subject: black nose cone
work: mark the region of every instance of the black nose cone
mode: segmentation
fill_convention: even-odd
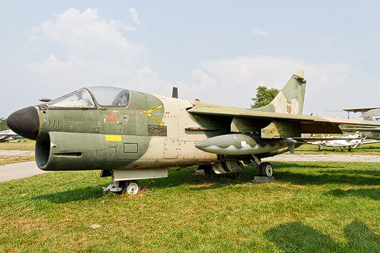
[[[39,119],[38,112],[36,108],[32,106],[25,108],[17,111],[11,114],[7,119],[7,125],[16,133],[24,137],[29,139],[36,140],[38,135],[40,125],[39,123]]]

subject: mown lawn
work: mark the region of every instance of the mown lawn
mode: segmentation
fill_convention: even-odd
[[[17,163],[32,161],[36,160],[35,159],[35,156],[1,156],[0,154],[0,165],[10,164]]]
[[[0,150],[34,150],[35,148],[35,141],[27,139],[24,139],[19,142],[15,140],[11,140],[10,142],[0,142]]]
[[[169,178],[139,181],[148,189],[135,196],[122,196],[102,192],[102,188],[108,185],[110,178],[100,178],[98,172],[54,172],[0,184],[0,252],[271,252],[380,252],[380,169],[378,163],[300,162],[273,162],[276,181],[268,184],[252,184],[252,178],[259,173],[251,168],[235,174],[199,176],[193,174],[194,167],[170,172]]]
[[[369,155],[378,155],[379,153],[380,147],[380,143],[375,143],[373,144],[368,144],[357,147],[351,151],[350,151],[346,148],[345,147],[343,152],[342,152],[339,147],[324,147],[321,152],[320,150],[319,150],[317,145],[304,144],[296,149],[295,150],[295,154],[332,154],[336,155],[341,154],[343,155],[348,154]],[[363,140],[366,141],[376,141],[374,140]],[[284,154],[290,154],[288,153],[290,152],[286,153]]]

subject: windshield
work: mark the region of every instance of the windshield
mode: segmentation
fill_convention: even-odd
[[[94,95],[97,101],[100,106],[109,107],[127,107],[129,103],[130,97],[130,91],[125,89],[113,87],[104,87],[98,86],[100,87],[90,87],[89,89]]]
[[[95,108],[95,104],[89,91],[90,90],[93,94],[97,101],[100,106],[107,107],[127,107],[129,103],[130,97],[130,91],[125,89],[113,87],[102,87],[91,87],[87,89],[83,88],[79,90],[64,96],[55,100],[51,102],[47,103],[48,107],[56,107],[63,108],[61,107],[74,108]]]
[[[84,88],[83,88],[79,90],[62,97],[48,103],[48,107],[63,107],[82,108],[95,108],[95,106],[92,98],[89,92]]]

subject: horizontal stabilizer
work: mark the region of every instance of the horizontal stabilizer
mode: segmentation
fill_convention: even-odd
[[[363,112],[361,113],[376,109],[380,109],[379,107],[374,107],[376,108],[361,108],[347,109],[343,109],[343,111],[352,112],[356,113],[357,112]]]
[[[368,127],[365,127],[361,128],[342,128],[340,129],[344,132],[350,132],[363,131],[367,131],[380,132],[380,128]]]

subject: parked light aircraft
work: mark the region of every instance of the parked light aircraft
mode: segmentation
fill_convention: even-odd
[[[293,150],[310,139],[300,137],[302,133],[342,133],[339,124],[380,126],[380,122],[375,122],[308,116],[302,115],[306,82],[303,71],[298,69],[284,87],[269,105],[256,109],[242,109],[160,96],[114,87],[97,87],[83,88],[50,102],[25,108],[15,112],[8,117],[7,125],[17,133],[27,138],[36,140],[36,163],[40,169],[48,171],[101,170],[101,176],[112,176],[112,181],[106,190],[131,194],[136,194],[139,190],[138,179],[168,177],[168,170],[178,169],[197,164],[200,169],[212,169],[218,174],[238,171],[244,169],[242,162],[257,168],[262,176],[272,177],[273,169],[270,163],[261,161],[261,159]]]
[[[362,145],[377,143],[379,143],[380,141],[372,141],[364,142],[362,136],[360,136],[358,130],[354,135],[350,135],[348,134],[341,136],[331,136],[324,137],[324,135],[321,135],[324,139],[313,142],[306,142],[309,144],[314,145],[318,145],[319,149],[320,150],[322,150],[324,146],[325,147],[339,147],[342,152],[344,147],[348,147],[348,151],[350,151],[353,149]]]
[[[2,130],[4,131],[0,131],[0,142],[6,142],[18,136],[14,131],[10,130]]]
[[[361,117],[366,121],[380,121],[380,108],[365,108],[347,109],[343,109],[344,111],[357,113],[355,112],[361,112]],[[362,131],[362,136],[366,138],[380,140],[380,128],[373,128],[366,127],[368,128],[345,128],[344,131]]]

